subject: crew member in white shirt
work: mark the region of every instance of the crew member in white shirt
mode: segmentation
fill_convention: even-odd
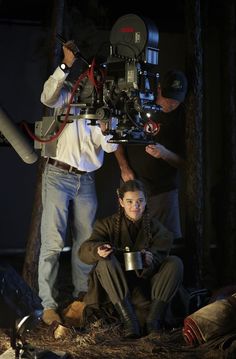
[[[102,123],[98,126],[90,126],[90,120],[82,119],[75,119],[67,124],[57,140],[56,155],[47,157],[42,180],[42,202],[43,208],[41,224],[41,244],[38,273],[39,294],[44,308],[42,319],[46,324],[50,325],[55,321],[62,322],[58,312],[57,293],[55,285],[59,268],[59,257],[65,243],[68,219],[69,217],[72,231],[72,251],[71,255],[72,279],[74,288],[73,297],[81,299],[81,295],[87,291],[87,280],[91,267],[80,261],[78,257],[78,249],[83,242],[90,237],[95,218],[97,207],[97,198],[95,186],[94,172],[103,165],[104,152],[114,152],[118,146],[107,142],[112,136],[102,134]],[[65,85],[65,81],[75,60],[73,48],[74,43],[70,41],[63,45],[64,56],[63,61],[45,83],[41,97],[41,102],[48,107],[54,108],[56,112],[65,114],[70,101],[71,93]],[[71,106],[69,114],[79,114],[79,108]]]

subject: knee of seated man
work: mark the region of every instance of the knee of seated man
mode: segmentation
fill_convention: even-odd
[[[101,258],[98,262],[95,270],[98,272],[103,269],[111,267],[115,267],[120,265],[119,261],[117,259],[114,254],[110,254],[108,257],[104,258],[101,257]]]
[[[176,273],[179,273],[181,275],[183,274],[184,266],[183,268],[183,263],[181,259],[182,258],[180,258],[176,256],[171,256],[167,257],[167,265],[169,265],[172,271]]]

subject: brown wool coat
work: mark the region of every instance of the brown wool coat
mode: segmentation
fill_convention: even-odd
[[[144,269],[142,273],[142,278],[147,278],[153,275],[157,271],[159,266],[169,253],[172,246],[173,238],[171,233],[156,219],[152,219],[150,227],[152,238],[148,244],[146,237],[144,231],[142,224],[134,245],[131,240],[125,220],[122,219],[119,239],[115,240],[115,226],[117,213],[111,216],[101,220],[97,220],[94,227],[91,237],[82,244],[79,250],[79,258],[84,262],[88,264],[94,264],[94,267],[90,273],[89,278],[89,285],[88,292],[84,299],[85,305],[94,305],[103,303],[109,301],[104,290],[101,286],[94,269],[98,260],[102,258],[97,254],[97,248],[103,244],[108,243],[117,248],[125,248],[125,246],[129,246],[131,251],[140,250],[145,249],[153,253],[153,262],[152,266]]]

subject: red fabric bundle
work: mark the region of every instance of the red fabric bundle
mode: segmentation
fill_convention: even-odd
[[[189,316],[190,317],[185,318],[184,322],[183,335],[186,343],[193,346],[199,344],[204,343],[204,338],[203,340],[202,334],[196,322]]]
[[[184,323],[183,331],[183,335],[185,342],[189,345],[199,345],[226,335],[230,333],[235,333],[236,329],[236,293],[226,299],[219,300],[207,305],[185,318]]]

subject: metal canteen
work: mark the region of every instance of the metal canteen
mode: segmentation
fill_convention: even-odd
[[[142,255],[140,251],[136,251],[134,252],[124,252],[124,256],[125,268],[126,271],[135,270],[139,270],[143,269],[142,259]]]

